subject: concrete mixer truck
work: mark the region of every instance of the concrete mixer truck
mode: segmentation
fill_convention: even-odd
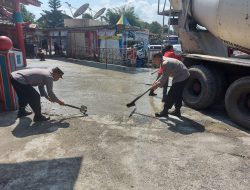
[[[168,16],[170,25],[174,28],[175,32],[179,35],[184,53],[184,62],[189,68],[191,75],[189,82],[186,87],[183,94],[183,99],[186,105],[195,109],[204,109],[223,102],[229,116],[234,122],[243,127],[250,129],[250,61],[249,57],[250,49],[250,0],[162,0],[158,0],[158,15]],[[241,53],[237,56],[233,53],[237,51]],[[168,1],[171,5],[166,7]]]

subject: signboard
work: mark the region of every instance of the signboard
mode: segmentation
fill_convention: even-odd
[[[15,51],[13,50],[9,52],[14,53],[15,57],[15,58],[16,67],[20,68],[18,67],[24,67],[23,58],[22,52],[20,51]]]

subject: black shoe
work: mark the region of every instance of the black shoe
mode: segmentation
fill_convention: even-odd
[[[42,114],[40,115],[35,115],[33,119],[34,122],[45,121],[50,120],[50,117],[43,116]]]
[[[155,112],[155,117],[164,117],[168,118],[168,112],[164,111],[156,113]]]
[[[176,110],[176,109],[173,111],[169,111],[168,113],[175,116],[180,117],[181,117],[181,113],[180,110]]]
[[[33,113],[30,111],[28,111],[24,109],[20,109],[18,112],[17,117],[18,118],[24,117],[29,115]]]
[[[158,94],[154,93],[154,92],[155,91],[150,91],[149,96],[156,96]]]

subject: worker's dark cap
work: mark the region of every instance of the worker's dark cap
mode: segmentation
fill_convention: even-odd
[[[56,67],[52,69],[52,72],[55,73],[59,74],[61,79],[64,73],[62,70],[57,67]]]

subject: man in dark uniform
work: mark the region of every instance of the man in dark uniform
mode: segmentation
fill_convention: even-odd
[[[28,103],[35,113],[34,118],[34,122],[41,121],[45,121],[50,119],[49,117],[45,117],[41,112],[41,108],[40,95],[43,96],[52,102],[55,102],[61,105],[65,105],[63,101],[57,98],[53,91],[53,81],[57,81],[62,77],[64,73],[57,67],[52,69],[42,69],[38,68],[30,69],[26,69],[12,72],[10,78],[12,85],[17,93],[19,105],[19,111],[17,117],[21,117],[26,116],[31,114],[33,112],[26,111],[25,108]],[[38,86],[40,94],[32,87],[34,86]],[[46,86],[47,93],[45,90],[44,86]]]
[[[162,64],[163,72],[163,73],[159,79],[153,84],[152,89],[156,89],[159,87],[163,87],[170,77],[172,77],[173,78],[172,85],[167,95],[165,100],[164,109],[160,112],[155,114],[156,117],[168,117],[168,113],[169,109],[171,109],[173,105],[175,105],[175,109],[173,112],[169,113],[178,117],[181,117],[181,113],[180,110],[182,106],[182,96],[184,88],[187,82],[190,75],[190,74],[186,66],[180,61],[176,59],[163,57],[161,51],[153,56],[153,63],[158,65]]]

